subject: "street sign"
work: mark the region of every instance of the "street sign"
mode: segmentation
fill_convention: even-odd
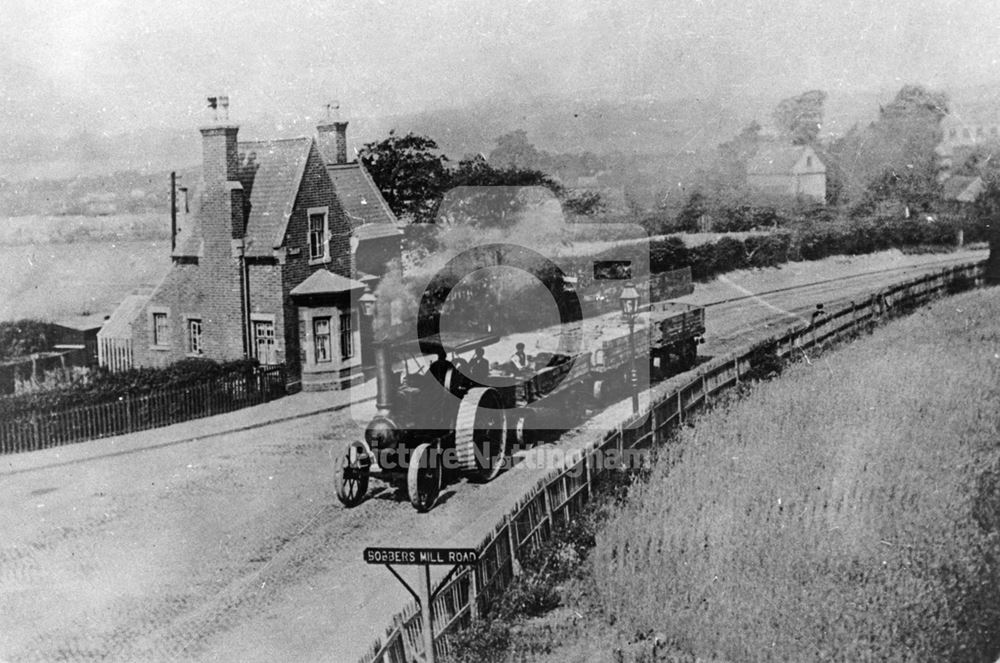
[[[368,564],[384,565],[410,593],[420,606],[423,623],[422,631],[424,643],[424,663],[435,663],[433,613],[431,605],[437,593],[432,587],[430,571],[430,565],[449,565],[453,567],[439,587],[438,592],[460,565],[475,565],[478,561],[478,552],[473,548],[405,548],[369,547],[364,550],[364,561]],[[394,568],[392,564],[401,565],[423,565],[423,595],[418,594]],[[474,593],[475,573],[473,572],[470,579]]]
[[[364,561],[369,564],[426,565],[442,565],[475,564],[478,560],[478,555],[476,549],[458,548],[380,548],[369,547],[364,550]]]

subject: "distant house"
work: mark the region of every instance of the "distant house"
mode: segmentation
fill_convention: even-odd
[[[980,176],[962,176],[954,175],[945,180],[942,184],[942,197],[947,207],[954,212],[959,212],[966,206],[976,202],[985,190],[985,184]]]
[[[974,146],[986,143],[995,143],[1000,141],[1000,116],[992,109],[970,109],[970,113],[950,114],[943,117],[940,124],[943,143],[952,148]]]
[[[826,200],[826,168],[812,147],[805,145],[765,145],[760,147],[756,155],[750,159],[747,165],[747,182],[750,187],[769,193],[808,198],[821,203]]]
[[[219,360],[253,357],[265,365],[284,365],[290,388],[318,389],[346,387],[361,380],[363,336],[371,335],[356,303],[367,288],[373,289],[390,262],[399,256],[401,234],[387,205],[359,162],[347,162],[346,121],[320,124],[317,139],[309,138],[237,142],[238,125],[220,122],[203,128],[203,181],[199,214],[184,225],[176,238],[172,269],[151,294],[128,297],[103,327],[99,336],[101,363],[116,370],[134,366],[161,366],[186,357],[202,356]]]

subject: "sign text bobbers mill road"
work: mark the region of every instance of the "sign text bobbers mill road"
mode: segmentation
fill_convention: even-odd
[[[369,564],[435,565],[475,564],[478,560],[478,554],[475,549],[453,548],[376,548],[369,547],[364,550],[364,561]]]

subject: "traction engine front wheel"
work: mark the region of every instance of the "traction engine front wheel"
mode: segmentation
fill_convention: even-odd
[[[362,502],[368,489],[371,461],[364,446],[361,442],[355,441],[349,444],[345,452],[338,457],[335,473],[337,482],[336,494],[340,502],[348,507],[354,507]]]
[[[424,442],[416,447],[410,459],[407,474],[407,486],[409,499],[413,507],[419,512],[426,512],[432,508],[440,492],[442,481],[442,471],[440,455],[436,451],[436,447]]]

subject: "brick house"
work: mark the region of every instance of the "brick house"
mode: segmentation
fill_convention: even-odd
[[[807,145],[763,145],[747,165],[747,182],[749,186],[768,193],[809,198],[824,204],[826,197],[826,167],[821,161],[813,148]]]
[[[346,122],[318,126],[318,139],[308,138],[238,142],[238,125],[219,123],[201,129],[203,140],[203,180],[199,213],[177,234],[171,270],[150,295],[124,301],[100,333],[102,364],[117,369],[133,366],[162,366],[186,357],[202,356],[223,361],[255,356],[263,365],[284,365],[289,389],[344,388],[361,380],[363,336],[371,333],[356,304],[359,296],[376,285],[388,262],[399,255],[401,231],[373,182],[359,163],[346,161]]]

